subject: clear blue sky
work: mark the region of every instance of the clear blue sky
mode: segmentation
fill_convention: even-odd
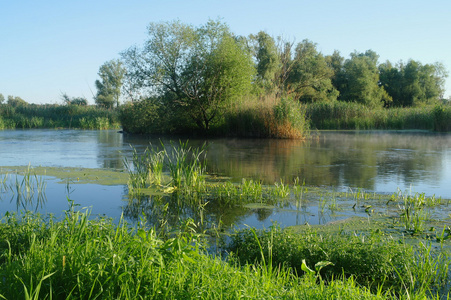
[[[439,61],[451,72],[451,1],[447,0],[382,0],[376,1],[354,0],[257,0],[209,0],[172,0],[167,1],[113,0],[55,0],[0,0],[0,92],[6,97],[10,95],[18,96],[31,103],[62,103],[60,97],[63,92],[72,97],[84,96],[93,104],[92,93],[96,93],[94,85],[99,67],[105,62],[119,57],[120,52],[135,44],[141,45],[146,38],[146,26],[151,22],[178,20],[194,25],[204,24],[210,19],[221,18],[235,34],[247,35],[263,30],[274,36],[281,35],[290,40],[299,42],[306,38],[316,43],[319,50],[325,55],[332,54],[336,48],[346,59],[355,50],[362,52],[371,49],[380,55],[380,63],[389,59],[392,63],[414,59],[424,64]],[[451,96],[451,77],[447,81],[445,97]]]

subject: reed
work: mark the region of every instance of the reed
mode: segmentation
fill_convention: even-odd
[[[436,106],[428,106],[405,108],[372,108],[356,103],[337,101],[333,102],[308,104],[306,107],[306,115],[310,122],[311,128],[322,129],[356,129],[360,130],[377,129],[420,129],[442,131],[447,131],[451,130],[446,124],[449,124],[451,120],[451,111],[448,107]]]
[[[88,129],[96,129],[100,130],[107,129],[116,129],[120,127],[117,111],[90,106],[64,105],[47,105],[39,105],[33,104],[22,106],[13,107],[6,104],[0,104],[0,129],[12,129],[19,128],[23,129],[36,128],[65,128]]]
[[[301,139],[306,138],[309,134],[309,125],[305,115],[305,108],[300,104],[292,99],[282,98],[271,96],[266,96],[262,98],[247,98],[228,108],[224,114],[224,122],[217,130],[219,135],[224,135],[244,137],[286,138],[292,138]]]
[[[27,210],[34,205],[36,210],[46,202],[46,183],[43,177],[37,175],[29,164],[28,167],[22,172],[16,171],[15,176],[13,176],[8,173],[3,174],[0,180],[0,192],[5,192],[7,197],[11,197],[10,201],[15,201],[16,203],[17,211],[21,208]],[[0,199],[3,197],[0,193]]]
[[[130,195],[136,195],[140,194],[142,190],[153,187],[162,189],[165,191],[173,191],[177,190],[186,194],[205,192],[205,145],[200,148],[193,148],[189,147],[188,142],[182,142],[178,145],[171,144],[169,147],[161,143],[162,150],[158,150],[153,146],[146,148],[143,154],[139,154],[135,148],[132,149],[132,161],[124,160],[124,164],[129,174],[129,180],[128,185]],[[168,181],[163,181],[164,172],[168,173]]]

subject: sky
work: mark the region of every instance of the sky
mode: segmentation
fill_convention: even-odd
[[[64,92],[71,97],[84,97],[93,105],[96,91],[94,83],[100,66],[107,61],[120,58],[120,53],[134,45],[142,45],[147,37],[146,31],[149,23],[179,20],[184,23],[199,26],[205,24],[209,19],[220,20],[227,24],[234,34],[247,36],[263,30],[273,36],[282,36],[287,40],[299,42],[307,38],[317,44],[317,49],[326,56],[337,50],[347,59],[353,51],[362,52],[371,49],[380,56],[379,62],[389,61],[393,63],[413,59],[423,64],[442,63],[451,72],[451,0],[381,0],[377,1],[359,0],[171,0],[164,1],[145,0],[51,0],[0,0],[0,92],[5,98],[9,95],[18,96],[31,104],[62,103],[61,96]],[[447,78],[445,97],[451,97],[451,78]]]

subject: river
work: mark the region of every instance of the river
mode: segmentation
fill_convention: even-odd
[[[451,198],[451,134],[435,133],[419,131],[319,131],[308,141],[260,139],[190,139],[190,145],[196,147],[206,143],[207,147],[207,173],[230,177],[234,181],[238,182],[243,178],[251,178],[269,184],[282,181],[289,184],[297,177],[308,186],[318,186],[331,188],[338,191],[357,189],[381,193],[392,193],[399,190]],[[156,146],[170,143],[167,139],[153,139],[148,137],[127,135],[112,131],[53,130],[0,130],[0,166],[19,166],[72,167],[124,170],[124,157],[131,158],[132,146],[141,152],[151,143]],[[71,187],[71,195],[80,206],[91,208],[93,214],[117,217],[124,211],[124,196],[127,186],[115,186],[80,185]],[[53,184],[50,179],[47,189],[47,202],[37,211],[56,214],[67,208],[67,201],[61,197],[61,185]],[[274,220],[282,223],[288,219],[281,211],[268,213],[262,222],[257,215],[250,214],[241,222],[270,224]],[[9,199],[3,191],[0,213],[20,209],[15,202]]]

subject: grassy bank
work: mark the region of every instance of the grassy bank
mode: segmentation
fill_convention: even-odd
[[[405,108],[372,108],[356,103],[335,101],[328,103],[317,103],[306,105],[306,114],[311,123],[311,128],[322,129],[358,129],[362,130],[373,129],[394,129],[398,130],[409,129],[413,129],[443,131],[451,131],[451,106],[429,106]]]
[[[18,129],[41,128],[65,128],[88,129],[111,129],[120,127],[116,111],[90,106],[66,105],[36,105],[32,104],[19,106],[15,107],[7,104],[0,104],[0,129]]]
[[[372,237],[366,244],[361,239],[350,237],[334,242],[330,239],[323,240],[320,235],[307,235],[297,242],[301,245],[311,244],[310,248],[317,248],[317,258],[313,254],[298,257],[299,262],[306,258],[308,267],[314,269],[314,261],[335,246],[337,255],[345,248],[349,251],[348,259],[352,264],[342,276],[338,273],[333,277],[325,276],[333,265],[323,267],[321,272],[305,269],[308,274],[294,273],[282,263],[276,265],[282,254],[289,254],[289,250],[283,250],[287,244],[282,238],[295,241],[288,235],[272,231],[266,235],[273,243],[259,235],[258,240],[246,231],[240,236],[249,237],[247,248],[257,247],[257,251],[267,252],[267,246],[273,246],[274,260],[259,254],[248,263],[237,264],[234,260],[226,260],[209,255],[205,250],[202,236],[192,233],[195,229],[188,222],[170,238],[160,239],[156,231],[142,224],[133,229],[123,222],[116,226],[108,219],[89,220],[86,213],[68,212],[65,219],[57,222],[51,219],[29,214],[20,216],[10,215],[3,218],[0,224],[0,275],[2,279],[1,299],[206,299],[237,299],[241,298],[264,299],[282,298],[301,299],[390,299],[396,294],[401,299],[423,299],[431,289],[424,289],[425,285],[442,280],[433,273],[438,271],[434,265],[437,261],[422,260],[420,256],[412,262],[412,250],[403,245],[391,241],[386,247]],[[374,276],[387,274],[387,278],[379,278],[386,284],[385,288],[380,288],[377,281],[368,287],[359,283],[360,275],[368,277],[367,270],[378,270]],[[404,281],[405,286],[389,286],[397,277],[395,269],[399,271],[399,281],[410,275],[416,275],[418,270],[423,277],[418,280],[424,280],[413,288],[410,279]],[[348,270],[354,267],[355,276],[349,276]],[[330,256],[328,260],[335,260],[335,256]],[[341,267],[336,261],[335,268]],[[383,254],[375,252],[383,249]],[[354,240],[353,244],[345,243]]]

